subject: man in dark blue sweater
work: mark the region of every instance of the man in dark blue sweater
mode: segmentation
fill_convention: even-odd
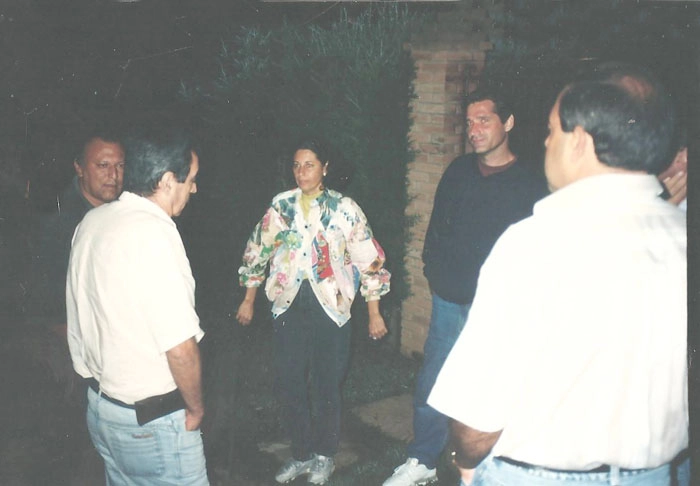
[[[508,137],[516,121],[507,101],[495,90],[481,89],[470,94],[466,100],[467,135],[474,152],[456,158],[445,171],[438,186],[423,249],[424,272],[432,292],[432,310],[430,328],[424,348],[424,363],[418,375],[414,399],[414,438],[408,447],[406,463],[396,468],[393,475],[382,486],[413,486],[427,484],[437,480],[436,464],[449,438],[448,418],[425,403],[441,368],[464,325],[475,293],[480,268],[495,242],[508,226],[530,215],[534,203],[547,194],[546,182],[543,176],[532,171],[510,151]]]
[[[124,165],[124,151],[119,141],[119,133],[113,127],[99,126],[90,131],[73,164],[76,175],[71,183],[56,200],[56,208],[49,213],[41,215],[38,222],[34,260],[35,270],[31,317],[34,324],[47,326],[64,334],[66,321],[65,296],[66,275],[71,247],[71,242],[75,228],[90,209],[115,200],[121,194]]]

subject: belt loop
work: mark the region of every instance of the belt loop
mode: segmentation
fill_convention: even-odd
[[[617,466],[612,466],[611,464],[610,469],[610,476],[609,478],[610,486],[620,486],[620,468]]]

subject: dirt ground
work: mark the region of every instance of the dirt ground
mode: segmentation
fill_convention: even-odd
[[[0,343],[0,384],[5,398],[0,401],[0,484],[4,486],[98,486],[104,484],[102,460],[92,447],[85,423],[85,388],[72,369],[64,336],[59,333],[26,329],[21,333],[13,333]],[[228,422],[237,420],[234,415],[217,416],[213,414],[203,429],[211,486],[260,486],[273,484],[274,472],[289,454],[288,446],[273,424],[263,417],[230,429],[225,428]],[[404,441],[410,438],[411,417],[410,394],[356,407],[345,414],[351,422],[376,427],[389,437]],[[372,444],[363,444],[364,436],[348,423],[337,461],[339,471],[372,455]],[[230,404],[222,404],[219,410],[228,410]]]
[[[22,333],[13,333],[2,341],[0,353],[0,383],[4,397],[0,402],[0,484],[4,486],[98,486],[105,483],[102,460],[92,447],[85,422],[85,386],[73,372],[64,336],[44,330],[26,330]],[[276,465],[274,454],[261,457],[257,445],[244,437],[239,437],[234,446],[212,432],[211,437],[218,437],[219,444],[208,444],[208,461],[211,465],[210,478],[213,486],[230,485],[252,486],[268,483],[256,481],[255,476],[270,478]],[[240,467],[240,463],[246,463],[247,467]],[[248,454],[249,460],[241,459]]]

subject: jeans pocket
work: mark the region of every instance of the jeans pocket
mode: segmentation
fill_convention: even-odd
[[[183,478],[193,478],[204,476],[206,479],[206,463],[203,448],[203,443],[200,430],[190,431],[183,430],[179,432],[179,447],[178,453],[179,467]]]
[[[135,428],[114,428],[113,433],[113,442],[112,453],[116,462],[125,474],[134,477],[141,477],[148,478],[162,475],[165,470],[165,463],[162,452],[162,445],[156,431],[147,429]]]

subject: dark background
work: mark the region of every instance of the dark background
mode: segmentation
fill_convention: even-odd
[[[367,3],[331,2],[290,5],[246,0],[148,0],[126,3],[97,0],[0,0],[0,263],[3,272],[0,317],[3,328],[17,327],[23,311],[20,304],[25,288],[22,264],[26,262],[27,226],[37,212],[48,209],[73,174],[72,161],[83,130],[103,118],[122,120],[162,113],[181,113],[178,93],[182,82],[195,83],[214,78],[218,68],[216,55],[223,37],[229,37],[243,26],[273,27],[284,21],[302,26],[335,22],[342,7],[355,12],[367,7]],[[688,124],[691,166],[697,157],[700,64],[698,3],[694,2],[638,2],[634,1],[546,2],[508,0],[504,18],[492,19],[507,26],[503,40],[491,39],[496,44],[485,75],[513,85],[518,98],[518,137],[513,141],[518,150],[534,161],[541,157],[548,107],[563,82],[581,68],[602,58],[621,58],[652,65],[677,96],[683,120]],[[699,174],[691,169],[688,219],[689,237],[689,340],[692,360],[697,357],[699,284],[697,275],[699,214],[696,190]],[[428,2],[411,5],[414,10],[434,13],[449,12],[453,5]],[[695,366],[691,367],[691,396],[694,411],[700,403],[696,398],[700,379]],[[474,7],[492,0],[471,1]],[[692,412],[691,420],[694,425],[698,414]]]

